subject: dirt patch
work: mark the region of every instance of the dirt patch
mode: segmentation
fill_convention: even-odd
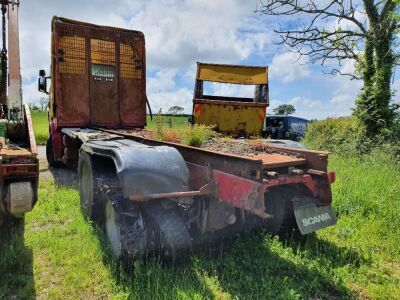
[[[203,144],[201,148],[213,151],[231,154],[242,156],[242,155],[251,156],[256,155],[263,151],[261,148],[267,144],[259,140],[239,140],[219,138],[213,138],[208,140]]]
[[[237,155],[245,155],[249,156],[258,154],[261,152],[265,152],[263,148],[268,145],[265,141],[261,139],[235,139],[227,137],[214,137],[206,140],[200,148],[212,151],[220,152]],[[142,137],[148,139],[157,139],[156,133],[151,131],[145,130],[127,130],[123,133],[132,134],[138,137]]]
[[[78,179],[77,175],[76,170],[71,169],[66,167],[61,167],[57,168],[49,167],[47,162],[44,158],[39,160],[40,172],[40,180],[54,180],[55,183],[60,186],[73,187],[78,188]]]

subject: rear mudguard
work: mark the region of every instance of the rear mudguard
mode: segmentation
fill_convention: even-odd
[[[92,154],[111,158],[114,162],[121,187],[125,198],[135,194],[145,195],[157,193],[169,193],[188,190],[189,181],[189,172],[184,160],[178,151],[174,148],[166,146],[159,146],[155,147],[149,146],[127,139],[116,139],[114,140],[99,140],[87,141],[82,145],[81,150]]]

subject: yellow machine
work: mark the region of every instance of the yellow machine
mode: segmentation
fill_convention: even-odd
[[[217,131],[232,135],[253,136],[261,135],[262,128],[266,113],[266,109],[269,104],[268,91],[268,67],[243,66],[229,65],[198,63],[194,96],[193,103],[193,123],[214,126]],[[250,85],[254,85],[255,89],[254,98],[249,98],[231,97],[203,95],[203,81],[233,84]]]

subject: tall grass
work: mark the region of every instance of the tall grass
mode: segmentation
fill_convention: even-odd
[[[48,130],[49,126],[48,119],[48,111],[46,111],[32,110],[31,112],[34,131],[36,142],[39,145],[45,145],[47,141],[49,131]]]
[[[225,242],[223,247],[211,248],[208,244],[203,249],[194,251],[189,261],[177,267],[164,266],[153,260],[147,264],[135,263],[130,273],[124,273],[112,259],[99,234],[82,216],[79,209],[79,196],[76,189],[57,187],[51,182],[42,180],[39,190],[39,201],[33,212],[26,215],[24,239],[19,238],[16,229],[9,235],[0,235],[0,299],[15,295],[19,298],[97,298],[138,299],[344,299],[356,297],[367,299],[400,299],[400,225],[398,221],[400,214],[400,201],[397,192],[400,188],[400,170],[386,155],[382,154],[362,158],[331,156],[329,168],[336,170],[337,180],[333,185],[333,204],[338,216],[337,225],[301,239],[295,236],[280,240],[262,232],[244,235]]]
[[[154,136],[158,139],[163,141],[180,143],[196,147],[200,147],[210,138],[217,134],[213,131],[213,127],[199,124],[190,125],[187,121],[185,124],[171,128],[167,128],[164,126],[165,122],[165,116],[158,114],[155,119],[156,127],[152,129],[147,128],[154,132]]]
[[[32,110],[31,112],[33,121],[35,138],[38,145],[45,145],[47,141],[49,124],[48,126],[48,112],[46,111]],[[188,116],[164,116],[161,126],[165,129],[169,129],[172,124],[172,129],[186,127],[188,123]],[[155,115],[152,121],[149,115],[147,115],[147,129],[151,130],[155,130],[157,127],[157,120]]]
[[[209,245],[193,252],[189,261],[177,267],[164,266],[155,260],[145,264],[137,262],[128,273],[123,272],[117,263],[113,261],[98,231],[85,221],[79,209],[79,195],[76,189],[56,186],[52,181],[41,180],[39,191],[39,201],[33,211],[26,216],[24,234],[22,225],[13,227],[10,231],[0,227],[0,299],[47,299],[81,299],[102,298],[125,299],[352,299],[400,299],[400,196],[400,169],[389,154],[377,150],[370,155],[355,156],[331,154],[329,168],[335,170],[337,179],[333,186],[333,205],[338,215],[338,223],[334,226],[302,238],[295,235],[282,240],[262,232],[242,235],[225,242],[221,247],[213,248]]]

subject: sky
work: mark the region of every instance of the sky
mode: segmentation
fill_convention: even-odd
[[[353,105],[362,83],[343,76],[335,76],[324,74],[324,68],[318,65],[310,65],[303,59],[298,60],[298,55],[283,46],[276,44],[280,37],[272,30],[278,27],[282,19],[255,13],[259,0],[230,0],[224,1],[202,0],[110,0],[21,0],[20,19],[21,68],[23,83],[23,95],[25,104],[37,102],[44,94],[37,92],[37,78],[39,69],[50,70],[50,40],[51,20],[54,15],[98,24],[139,30],[145,34],[147,63],[147,95],[153,111],[157,111],[161,108],[165,112],[172,106],[183,106],[186,113],[191,113],[196,66],[197,61],[203,62],[269,66],[270,111],[281,104],[294,104],[297,116],[316,119],[349,115]],[[212,94],[228,96],[253,96],[253,86],[209,84],[206,90]],[[353,67],[350,62],[341,67],[351,71]],[[395,88],[400,85],[400,79],[393,82]]]

